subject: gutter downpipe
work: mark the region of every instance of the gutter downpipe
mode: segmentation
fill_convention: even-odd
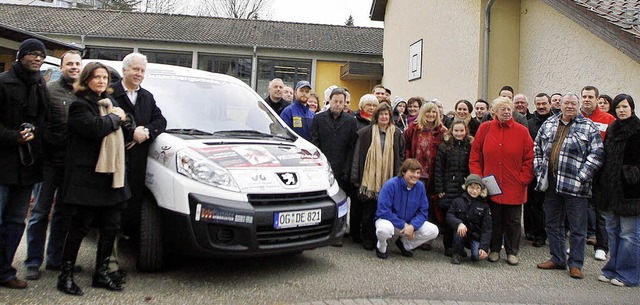
[[[490,25],[491,17],[490,19],[491,9],[493,4],[496,0],[488,0],[485,10],[484,32],[484,36],[483,47],[484,47],[483,54],[483,68],[482,91],[482,96],[484,100],[487,100],[488,84],[488,75],[489,53],[489,43]]]

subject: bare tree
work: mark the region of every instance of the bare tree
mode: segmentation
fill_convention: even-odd
[[[354,26],[354,19],[352,15],[349,15],[348,19],[345,21],[345,25],[348,26]]]
[[[267,16],[272,0],[201,0],[194,12],[196,15],[207,16],[226,17],[244,19],[256,19]]]
[[[140,3],[139,9],[141,12],[160,13],[175,13],[179,7],[179,0],[141,0]]]

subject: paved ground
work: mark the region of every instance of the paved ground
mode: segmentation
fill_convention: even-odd
[[[92,268],[95,257],[93,240],[86,240],[78,262],[87,270],[77,276],[77,282],[85,290],[85,297],[75,297],[64,295],[55,289],[57,274],[45,271],[41,280],[30,282],[28,289],[19,291],[0,288],[0,304],[484,304],[507,303],[551,304],[638,304],[639,288],[621,288],[596,281],[599,270],[605,263],[593,260],[593,250],[589,247],[585,270],[586,278],[582,280],[571,279],[565,270],[546,271],[536,269],[534,265],[547,259],[548,247],[534,248],[524,241],[520,254],[521,262],[519,266],[508,266],[504,260],[497,263],[482,262],[478,263],[465,262],[461,265],[452,265],[442,252],[440,239],[434,242],[434,250],[427,252],[416,249],[414,258],[403,258],[393,244],[389,247],[389,260],[379,260],[374,254],[348,242],[342,248],[328,247],[314,250],[295,255],[245,260],[206,260],[194,258],[185,258],[166,272],[154,274],[140,274],[132,272],[124,292],[111,292],[90,287]],[[16,259],[20,277],[25,273],[22,264],[25,254],[24,239]],[[127,256],[124,266],[131,271],[135,265],[132,256]]]

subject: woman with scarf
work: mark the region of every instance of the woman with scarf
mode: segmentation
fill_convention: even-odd
[[[74,86],[75,100],[69,107],[68,130],[69,134],[63,190],[63,201],[72,215],[71,223],[64,247],[62,259],[61,273],[58,278],[57,289],[65,293],[75,295],[83,295],[82,290],[74,283],[73,270],[81,243],[94,222],[99,230],[95,270],[91,286],[111,290],[122,290],[121,282],[108,273],[108,266],[115,238],[120,226],[121,211],[125,201],[131,197],[125,178],[125,148],[122,127],[133,128],[125,125],[131,122],[123,110],[116,105],[109,95],[110,77],[107,66],[95,62],[87,64]]]
[[[415,120],[418,116],[421,108],[424,103],[424,99],[421,97],[411,97],[407,102],[407,118],[406,120],[407,126],[411,126]]]
[[[417,118],[407,129],[404,133],[405,147],[405,158],[414,158],[418,160],[422,166],[421,179],[427,190],[427,195],[429,202],[429,210],[430,222],[444,225],[445,214],[441,214],[436,205],[437,198],[434,185],[434,171],[438,147],[444,140],[444,135],[448,128],[443,126],[437,104],[430,102],[421,107]]]
[[[358,106],[359,106],[359,110],[355,112],[354,116],[357,121],[357,126],[358,130],[366,126],[370,125],[373,113],[374,113],[379,103],[377,98],[372,94],[366,94],[361,97]]]
[[[351,174],[351,181],[358,190],[358,200],[362,207],[362,245],[365,250],[374,250],[377,239],[375,232],[375,215],[377,207],[377,198],[381,188],[386,181],[398,173],[400,167],[404,160],[404,142],[402,134],[392,121],[392,109],[388,103],[380,103],[373,114],[371,124],[359,130],[355,148]]]
[[[459,100],[455,105],[455,115],[454,119],[462,120],[467,124],[470,136],[475,136],[480,123],[479,121],[472,118],[471,113],[473,110],[473,106],[469,101],[465,100]],[[451,125],[446,127],[450,129]]]
[[[602,269],[603,274],[598,277],[599,281],[608,282],[619,287],[631,287],[640,285],[640,120],[635,114],[635,103],[631,96],[624,94],[619,94],[613,99],[612,107],[615,111],[617,120],[612,123],[607,130],[604,146],[606,158],[601,171],[600,187],[593,188],[597,190],[601,190],[601,194],[593,194],[602,198],[596,201],[602,211],[606,211],[606,227],[609,239],[610,255],[609,261]]]

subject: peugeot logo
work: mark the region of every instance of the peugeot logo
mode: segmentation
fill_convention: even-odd
[[[297,185],[298,181],[298,178],[296,174],[292,172],[288,172],[284,173],[277,173],[278,176],[285,186],[293,186]]]

